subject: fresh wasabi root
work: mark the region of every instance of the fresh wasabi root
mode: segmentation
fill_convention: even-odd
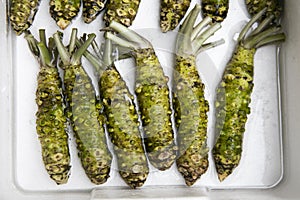
[[[178,132],[177,138],[179,149],[179,156],[176,162],[178,170],[185,179],[186,185],[191,186],[207,171],[209,165],[208,160],[208,148],[206,144],[207,136],[207,113],[209,109],[208,103],[204,97],[204,89],[205,87],[200,78],[196,69],[195,56],[185,57],[176,56],[176,64],[175,68],[177,75],[176,79],[174,81],[174,87],[176,84],[176,92],[174,92],[174,98],[176,99],[174,102],[176,125]]]
[[[128,40],[122,39],[108,32],[106,37],[117,43],[119,45],[132,49],[135,58],[136,66],[136,80],[135,91],[141,116],[142,124],[144,131],[144,142],[146,149],[147,155],[151,164],[156,168],[160,170],[165,170],[171,167],[176,158],[177,145],[176,147],[171,121],[171,111],[168,84],[168,77],[166,77],[151,44],[147,40],[136,33],[128,29],[124,26],[118,23],[113,21],[109,27],[120,34],[122,36]]]
[[[104,128],[104,120],[103,116],[99,115],[102,107],[97,98],[91,81],[89,77],[82,67],[80,59],[83,54],[96,35],[92,34],[87,40],[77,51],[73,52],[76,39],[76,29],[73,28],[69,50],[64,47],[57,32],[53,35],[60,55],[64,72],[64,86],[65,88],[64,93],[67,105],[67,113],[70,120],[75,135],[79,158],[81,159],[81,163],[87,175],[91,181],[96,184],[102,184],[106,182],[109,177],[112,156],[108,149]]]
[[[247,9],[250,15],[253,16],[263,9],[266,8],[267,8],[267,10],[264,15],[263,17],[264,19],[267,15],[268,16],[274,15],[275,19],[278,19],[280,16],[282,11],[282,7],[279,1],[280,0],[245,0],[246,6],[247,4]]]
[[[107,39],[105,45],[104,60],[103,64],[99,62],[95,56],[91,55],[87,55],[88,51],[84,54],[97,70],[99,77],[99,82],[100,94],[104,107],[104,113],[107,119],[106,123],[117,160],[118,166],[118,170],[122,178],[131,188],[142,187],[147,178],[149,172],[147,159],[145,153],[143,145],[141,133],[139,127],[138,116],[133,99],[134,99],[121,76],[117,70],[113,62],[112,53],[111,41]]]
[[[40,0],[11,0],[10,4],[10,8],[9,17],[11,25],[17,35],[20,35],[29,28],[32,24],[34,20],[36,12],[37,12],[39,6]]]
[[[124,81],[119,79],[121,78],[113,64],[107,69],[105,70],[100,79],[101,90],[100,90],[103,97],[104,111],[107,117],[107,122],[108,130],[114,149],[117,158],[118,166],[118,170],[123,180],[132,188],[141,187],[146,180],[149,172],[148,165],[139,129],[138,116],[133,101],[133,97],[129,92]]]
[[[39,42],[28,32],[25,37],[33,54],[35,55],[40,64],[40,69],[37,80],[38,81],[36,93],[36,101],[38,108],[36,115],[36,129],[41,146],[43,162],[47,171],[51,178],[58,184],[65,184],[68,180],[70,172],[70,157],[68,143],[68,135],[66,131],[67,119],[64,113],[64,106],[62,94],[62,84],[55,61],[57,60],[54,51],[57,49],[53,46],[49,45],[49,48],[46,44],[45,31],[40,29],[40,35],[41,41]],[[49,41],[53,41],[53,37]]]
[[[221,81],[216,91],[217,95],[215,103],[216,109],[216,142],[213,149],[213,155],[219,180],[222,181],[232,173],[234,169],[238,166],[242,155],[243,137],[245,130],[245,125],[247,121],[247,117],[250,113],[250,109],[249,105],[251,101],[251,94],[253,89],[254,57],[257,48],[266,45],[281,42],[285,40],[285,36],[280,26],[275,25],[270,22],[271,16],[265,19],[250,33],[248,33],[253,24],[261,18],[267,12],[267,7],[258,13],[249,21],[241,32],[239,36],[237,45],[231,59],[227,64]]]
[[[208,16],[212,18],[214,22],[222,22],[227,16],[227,15],[229,8],[229,0],[202,0],[202,12],[204,17]]]
[[[105,7],[107,0],[83,0],[83,19],[85,23],[90,23],[94,20],[96,19],[96,18],[101,12]]]
[[[76,17],[80,9],[81,3],[81,1],[79,0],[50,0],[50,12],[51,16],[56,22],[59,27],[63,30],[68,26],[70,25],[72,20]]]
[[[140,0],[110,0],[108,4],[107,5],[107,9],[104,15],[104,20],[107,27],[111,23],[109,22],[115,21],[122,24],[127,27],[131,26],[135,18],[139,8]]]
[[[153,48],[148,48],[144,49],[140,49],[136,51],[136,65],[137,69],[136,84],[136,90],[137,98],[141,114],[142,122],[145,134],[145,138],[144,140],[148,157],[153,166],[160,170],[165,170],[171,167],[176,157],[176,152],[177,148],[174,142],[174,136],[171,121],[171,111],[169,95],[169,90],[167,83],[169,79],[164,74],[161,66]]]
[[[179,150],[179,156],[176,162],[178,170],[185,179],[186,185],[191,186],[207,171],[209,165],[208,158],[207,135],[207,124],[208,120],[207,113],[209,110],[209,106],[204,94],[205,85],[202,82],[196,67],[196,56],[202,51],[220,44],[223,43],[223,40],[211,43],[204,44],[205,41],[219,29],[221,28],[221,25],[217,23],[212,25],[202,32],[204,28],[211,24],[212,19],[207,17],[193,28],[197,17],[200,11],[200,6],[196,5],[187,17],[180,28],[177,38],[177,47],[174,72],[173,77],[174,114],[177,130],[177,142]]]
[[[160,25],[162,32],[167,32],[175,29],[178,25],[182,19],[185,15],[190,5],[191,0],[161,0],[160,17]]]

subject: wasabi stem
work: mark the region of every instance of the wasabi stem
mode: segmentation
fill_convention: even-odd
[[[164,170],[169,169],[174,162],[176,157],[177,146],[175,144],[171,121],[171,112],[168,83],[168,77],[165,76],[162,68],[150,42],[133,31],[116,22],[111,22],[109,27],[120,34],[124,39],[122,39],[110,33],[107,33],[106,37],[121,46],[128,47],[132,49],[136,64],[136,77],[135,90],[141,115],[143,130],[144,128],[144,142],[150,163],[156,168],[160,170]]]
[[[107,5],[106,7],[107,7],[103,20],[105,21],[106,26],[110,26],[108,25],[113,21],[115,21],[122,24],[127,27],[131,26],[135,18],[139,8],[140,0],[110,0]]]
[[[262,21],[263,25],[258,25],[257,29],[261,29],[259,33],[255,28],[252,32],[248,33],[253,24],[266,14],[266,9],[264,9],[254,16],[245,26],[243,30],[241,31],[236,48],[230,60],[227,64],[221,81],[217,89],[217,95],[215,103],[216,109],[216,143],[213,149],[213,155],[219,179],[221,181],[231,174],[238,165],[242,156],[243,138],[245,130],[245,125],[247,121],[247,117],[250,113],[250,109],[249,105],[251,101],[251,94],[253,89],[254,61],[254,56],[257,49],[262,46],[282,42],[286,39],[281,29],[276,25],[272,24],[269,19],[264,19],[269,21],[269,25]]]
[[[109,177],[110,169],[112,158],[111,154],[108,149],[104,128],[104,119],[100,112],[103,106],[99,103],[90,78],[84,70],[81,64],[81,57],[93,40],[95,36],[94,34],[90,34],[86,42],[80,46],[77,50],[71,49],[70,53],[62,43],[57,32],[54,37],[63,65],[62,67],[64,71],[64,88],[65,86],[64,94],[67,104],[67,115],[70,120],[75,135],[79,158],[81,159],[81,163],[87,175],[91,181],[96,184],[102,184],[106,182]],[[76,29],[73,29],[71,39],[76,40]],[[69,44],[73,44],[72,40]]]
[[[99,77],[100,96],[104,106],[104,113],[107,119],[106,123],[111,141],[113,145],[114,150],[117,160],[119,173],[124,181],[132,188],[141,187],[146,180],[149,172],[148,164],[143,145],[142,137],[139,128],[138,115],[135,107],[133,95],[129,91],[125,82],[115,67],[112,56],[112,46],[111,41],[107,39],[105,43],[105,49],[103,59],[102,57],[103,63],[97,62],[97,57],[92,55],[87,52],[84,54],[97,70]]]
[[[40,30],[40,36],[41,40],[39,43],[28,31],[25,37],[33,54],[35,55],[40,64],[40,69],[37,80],[38,81],[36,93],[36,103],[38,107],[36,114],[36,129],[41,146],[43,162],[47,171],[51,178],[58,184],[65,184],[68,180],[70,172],[70,157],[68,143],[67,123],[67,119],[64,113],[64,106],[62,94],[62,84],[56,64],[57,57],[55,55],[56,47],[46,46],[45,30]]]
[[[9,17],[11,25],[17,35],[20,35],[29,28],[32,24],[39,6],[40,0],[11,0],[10,4]]]
[[[265,8],[267,9],[264,15],[263,14],[263,18],[273,15],[275,16],[275,20],[278,20],[280,17],[283,9],[282,6],[282,2],[281,4],[279,0],[245,0],[246,6],[247,4],[247,9],[250,15],[253,16]]]
[[[196,55],[204,49],[208,49],[225,42],[222,40],[215,42],[204,44],[205,41],[219,29],[221,28],[220,24],[213,24],[204,31],[203,30],[212,20],[207,17],[201,22],[193,28],[200,11],[200,6],[196,5],[185,20],[180,28],[177,38],[176,46],[177,46],[175,65],[173,76],[173,103],[176,127],[177,129],[177,142],[179,149],[179,156],[176,162],[178,170],[185,179],[186,185],[191,186],[207,171],[209,165],[208,160],[207,133],[207,113],[209,110],[209,106],[204,94],[205,85],[202,82],[196,67]]]
[[[229,0],[202,0],[202,13],[204,17],[208,16],[212,18],[213,20],[213,22],[222,22],[227,16],[229,8]]]
[[[83,14],[82,12],[83,19],[85,23],[90,23],[95,20],[98,15],[103,11],[107,2],[107,0],[83,0]]]
[[[178,25],[182,19],[185,15],[190,5],[191,0],[161,0],[160,15],[160,25],[162,32],[167,32],[175,29]]]
[[[50,0],[49,4],[50,6],[50,12],[51,16],[56,22],[59,27],[63,30],[68,26],[70,25],[72,20],[76,17],[79,12],[81,4],[81,1],[79,0]]]

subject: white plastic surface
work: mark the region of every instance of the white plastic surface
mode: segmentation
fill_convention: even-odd
[[[26,61],[22,62],[23,69],[24,71],[19,72],[21,66],[17,66],[17,71],[15,67],[12,74],[9,68],[5,68],[1,67],[1,78],[1,94],[4,94],[1,98],[1,107],[4,108],[5,112],[1,113],[1,119],[6,119],[1,122],[1,131],[1,144],[5,141],[9,140],[0,147],[1,152],[0,155],[5,162],[0,168],[2,172],[1,176],[0,193],[6,200],[14,197],[18,197],[18,199],[23,199],[27,198],[30,199],[39,195],[40,198],[49,199],[53,199],[50,197],[60,197],[64,199],[79,198],[88,198],[90,189],[95,187],[91,185],[81,177],[76,188],[76,184],[71,182],[67,188],[58,187],[50,183],[51,181],[46,181],[50,184],[46,186],[42,186],[46,182],[38,182],[41,173],[44,173],[42,168],[33,172],[32,176],[25,174],[22,168],[25,164],[33,166],[38,165],[38,158],[30,159],[29,161],[24,158],[20,159],[18,157],[23,149],[26,152],[31,151],[27,148],[38,148],[38,141],[33,141],[37,139],[32,131],[32,138],[26,146],[21,134],[25,134],[30,130],[34,130],[34,119],[31,118],[31,122],[27,120],[27,126],[32,128],[26,129],[21,129],[23,133],[17,133],[18,128],[20,121],[26,119],[26,118],[21,117],[17,114],[19,121],[9,117],[21,111],[16,106],[21,101],[26,100],[25,108],[30,107],[31,103],[34,107],[34,92],[35,76],[31,76],[29,80],[18,79],[18,77],[25,77],[26,74],[36,74],[38,65],[30,54],[25,43],[21,43],[19,44],[24,44],[20,50],[18,49],[19,53],[27,59],[30,57],[30,61]],[[299,176],[298,171],[299,161],[295,159],[297,156],[296,149],[297,151],[297,137],[300,142],[298,134],[296,134],[299,127],[297,120],[299,121],[299,107],[298,103],[299,93],[296,86],[299,81],[299,74],[300,76],[298,65],[299,57],[296,53],[299,46],[299,41],[297,38],[297,31],[300,27],[295,26],[297,16],[297,6],[300,7],[298,3],[295,1],[287,4],[288,13],[285,20],[287,30],[289,30],[289,37],[283,49],[283,67],[287,66],[286,72],[282,69],[282,74],[287,76],[281,77],[284,80],[283,85],[283,91],[284,97],[283,97],[285,130],[284,134],[285,142],[284,150],[285,154],[286,174],[284,181],[279,187],[273,190],[259,191],[245,190],[247,191],[239,190],[233,193],[230,189],[229,192],[224,191],[220,192],[210,191],[207,193],[198,192],[196,196],[206,196],[202,199],[214,199],[217,195],[221,199],[226,199],[226,197],[233,199],[238,195],[239,199],[253,199],[250,197],[256,197],[256,199],[298,199],[297,196],[297,186]],[[254,185],[249,184],[245,187],[267,187],[276,183],[280,178],[282,174],[281,159],[281,155],[274,160],[277,161],[277,169],[273,171],[264,171],[262,167],[256,168],[254,173],[269,174],[264,180],[268,180],[264,182],[257,181],[256,177],[253,177],[258,174],[252,174],[251,178],[255,179]],[[229,48],[226,44],[222,47],[219,47],[206,53],[198,58],[210,60],[216,52],[220,51],[223,54],[228,56]],[[23,94],[18,86],[6,84],[14,82],[11,80],[22,82],[25,89],[26,85],[30,85],[31,94],[25,94],[25,96],[21,96],[23,100],[17,98],[21,94]],[[11,61],[4,59],[10,57],[9,49],[5,48],[5,50],[1,44],[1,66],[10,66]],[[265,48],[262,50],[258,51],[256,58],[265,58],[264,56],[267,51],[269,56],[270,51],[275,56],[275,50],[270,48]],[[263,152],[259,151],[259,154],[253,152],[253,156],[256,155],[255,159],[261,158],[259,156],[265,157],[266,153],[271,150],[267,148],[262,148]],[[265,102],[258,97],[258,107],[255,107],[254,111],[252,110],[252,114],[255,110],[259,113],[264,109],[266,109],[265,104],[260,105],[260,101]],[[278,118],[270,123],[269,127],[279,127]],[[277,85],[277,72],[276,69],[273,73],[273,84]],[[1,30],[1,39],[7,39],[11,36],[3,34],[2,30],[5,32],[2,25]],[[21,180],[23,176],[27,176],[31,183],[36,183],[31,185]],[[252,143],[257,146],[257,142],[263,140],[269,142],[266,138],[258,138]],[[210,177],[207,179],[214,181],[213,178],[217,181],[216,177],[206,175],[202,178]],[[186,191],[186,196],[189,196],[189,189],[183,187],[179,190]],[[268,98],[268,100],[277,101],[277,90],[275,92],[275,98]],[[71,177],[80,171],[73,169]],[[175,185],[183,185],[183,180],[179,180]],[[267,158],[263,165],[269,162],[272,164],[273,159],[269,160]],[[276,149],[280,152],[280,135],[278,135],[279,149]],[[28,108],[28,110],[34,114],[34,108]],[[272,70],[263,74],[266,75],[272,74]],[[270,62],[276,62],[272,59],[267,62],[268,67]],[[247,175],[251,173],[247,168],[245,170]],[[79,184],[85,184],[86,182],[85,188],[77,190],[83,187]],[[24,66],[30,68],[29,72],[24,69]],[[274,117],[274,114],[269,112],[268,116]],[[261,119],[269,120],[264,117],[266,116],[262,114]],[[151,4],[144,1],[141,5]],[[14,36],[12,40],[18,44],[19,40],[14,40]],[[248,164],[256,164],[250,160],[249,160]],[[22,165],[16,165],[17,162],[22,162]],[[155,26],[150,28],[157,28],[157,24],[153,23]],[[242,186],[244,188],[242,184],[237,186],[233,186],[233,188]],[[147,187],[140,190],[147,191]],[[114,190],[107,190],[113,194]],[[247,18],[238,18],[242,21]],[[76,157],[76,153],[72,152],[73,156]],[[226,188],[232,187],[229,183]],[[275,102],[273,108],[279,103]],[[249,152],[244,157],[251,155]],[[201,185],[202,179],[197,184]],[[213,38],[218,38],[219,34],[218,34]],[[1,23],[5,22],[2,17]],[[20,94],[13,97],[12,95],[14,94]],[[272,139],[274,137],[268,137],[267,139]],[[244,147],[247,152],[249,148]],[[45,178],[49,180],[46,173]],[[274,95],[274,90],[272,95],[272,91],[270,96]],[[80,164],[78,164],[78,169],[80,169]],[[118,188],[116,188],[115,192],[118,192]],[[167,192],[164,197],[168,197]],[[2,1],[1,6],[5,5]],[[272,156],[276,153],[271,152]],[[147,10],[148,6],[143,8]],[[254,124],[258,126],[259,122]],[[255,129],[262,130],[256,127],[255,126]],[[259,150],[255,148],[254,152]],[[244,179],[250,181],[251,183],[251,179]],[[101,194],[100,197],[96,195],[97,198],[101,198]],[[135,29],[140,27],[134,26]],[[169,186],[165,188],[172,187],[173,189],[173,186]],[[4,10],[2,6],[0,10]],[[76,21],[80,21],[79,17]],[[6,46],[10,46],[9,42]],[[12,52],[16,52],[13,48]],[[219,65],[218,63],[214,63],[215,65]],[[19,108],[23,107],[19,104]],[[36,156],[40,156],[37,152]],[[73,192],[72,196],[69,192]],[[264,66],[264,63],[259,64]],[[210,168],[211,172],[214,169]],[[152,195],[148,194],[149,198]],[[227,42],[230,41],[225,38]],[[164,66],[163,59],[161,59]],[[22,143],[21,147],[18,145]],[[239,175],[240,173],[241,168],[238,173]],[[16,185],[22,187],[15,187]],[[212,97],[208,95],[210,99]],[[244,158],[245,161],[248,158]],[[240,165],[240,168],[244,167]],[[53,189],[54,186],[57,189]],[[62,191],[66,191],[63,194]],[[295,191],[293,192],[289,192],[287,191]],[[14,68],[15,64],[12,65]],[[276,113],[280,110],[275,111]],[[10,89],[12,89],[11,94]]]
[[[277,78],[276,53],[275,45],[258,51],[255,60],[255,67],[254,88],[251,105],[252,109],[247,124],[244,139],[243,155],[239,167],[222,183],[217,179],[213,162],[210,155],[210,166],[208,170],[195,185],[210,188],[237,188],[270,187],[278,182],[282,176],[281,137],[280,122],[279,95]],[[74,140],[70,140],[72,165],[70,178],[67,184],[58,186],[50,179],[44,168],[41,158],[40,146],[35,129],[35,113],[37,109],[35,102],[36,78],[39,66],[29,50],[23,37],[13,37],[13,44],[14,98],[14,108],[13,112],[14,124],[14,149],[15,153],[14,164],[16,185],[26,191],[53,191],[60,190],[64,191],[87,190],[94,188],[121,186],[126,186],[118,174],[116,162],[113,162],[111,176],[105,184],[97,186],[91,183],[84,173],[78,158]],[[207,87],[206,96],[210,103],[208,138],[211,150],[213,145],[213,107],[214,91],[224,67],[234,48],[233,36],[241,27],[247,19],[243,13],[243,9],[237,2],[229,4],[231,9],[222,29],[213,38],[220,38],[225,36],[226,44],[201,54],[198,58],[199,71]],[[152,25],[143,23],[146,19],[142,17],[145,11],[158,9],[153,3],[142,1],[133,29],[137,29],[140,33],[151,41],[169,78],[172,74],[173,58],[173,52],[176,34],[170,33],[161,37],[162,33]],[[144,186],[169,185],[181,185],[185,184],[174,163],[172,169],[162,172],[156,170],[152,167],[148,178]],[[42,2],[34,24],[31,30],[33,34],[37,34],[37,27],[46,29],[48,34],[57,29],[50,24],[45,25],[44,21],[52,21],[48,13],[42,11],[47,10],[48,2]],[[78,27],[79,32],[98,32],[100,26],[84,25],[78,17],[72,27]],[[125,61],[119,67],[122,74],[129,76],[127,81],[132,80],[134,69],[127,67]],[[67,40],[69,27],[65,35]],[[157,15],[152,17],[157,20]],[[98,37],[98,41],[103,38]],[[35,181],[31,181],[34,176]]]

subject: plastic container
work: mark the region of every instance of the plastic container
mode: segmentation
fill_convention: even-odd
[[[1,138],[0,157],[3,163],[0,167],[0,195],[1,199],[106,199],[116,199],[175,198],[216,199],[236,198],[228,192],[237,189],[241,198],[250,198],[254,194],[258,196],[265,190],[276,187],[283,177],[284,165],[283,151],[285,147],[282,140],[283,135],[281,93],[285,80],[284,73],[286,57],[275,45],[259,49],[255,58],[255,87],[252,95],[251,112],[247,125],[244,140],[243,155],[239,166],[230,177],[221,183],[218,181],[211,156],[209,157],[210,165],[209,169],[192,188],[185,187],[182,176],[178,173],[175,164],[169,171],[159,172],[152,167],[147,181],[143,187],[137,190],[130,190],[119,176],[114,163],[110,178],[106,184],[98,186],[92,184],[85,175],[77,156],[74,140],[70,140],[72,160],[72,168],[69,182],[65,185],[57,186],[48,176],[44,168],[41,158],[39,142],[35,130],[35,114],[36,110],[35,99],[36,76],[39,66],[29,50],[23,36],[17,37],[12,31],[6,19],[7,2],[0,2],[1,8],[1,25],[0,40],[5,41],[1,47],[1,107],[4,111],[1,115]],[[231,1],[228,16],[222,25],[223,27],[212,39],[225,38],[225,44],[203,53],[197,57],[200,74],[207,86],[206,96],[211,106],[214,98],[214,90],[219,80],[226,63],[229,59],[235,43],[233,39],[248,19],[243,2]],[[142,1],[140,7],[139,12],[131,28],[136,30],[152,42],[167,75],[171,75],[172,57],[176,33],[161,34],[158,25],[159,13],[159,1],[152,2]],[[33,34],[37,34],[39,28],[46,28],[48,37],[59,29],[50,17],[47,6],[49,2],[43,1],[41,5],[31,30]],[[97,32],[103,26],[101,14],[96,21],[89,25],[83,24],[80,13],[69,28],[64,32],[67,39],[72,27],[78,27],[79,33],[88,32],[94,32],[98,34],[97,41],[102,40],[101,35]],[[211,150],[213,143],[213,125],[210,121],[209,126],[208,144]],[[130,80],[133,70],[119,68],[131,87]],[[209,113],[209,118],[213,120],[213,107]],[[286,7],[292,9],[292,5],[287,3]],[[196,2],[196,1],[192,1],[191,9]],[[217,192],[218,188],[223,190]]]

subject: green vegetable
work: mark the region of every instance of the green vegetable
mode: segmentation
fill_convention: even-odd
[[[265,14],[267,7],[253,17],[247,24],[241,32],[238,39],[238,43],[231,59],[227,64],[221,81],[217,89],[217,95],[215,104],[216,108],[216,132],[217,138],[216,143],[213,149],[213,154],[219,179],[222,181],[233,172],[233,171],[238,165],[242,155],[243,137],[245,130],[245,125],[247,121],[247,117],[250,113],[250,109],[249,105],[251,100],[251,94],[253,89],[254,59],[254,54],[259,47],[277,42],[282,42],[286,38],[280,27],[281,26],[271,25],[270,20],[271,16],[262,21],[251,33],[248,33],[253,24]]]
[[[208,16],[212,18],[214,20],[212,21],[221,22],[227,17],[227,15],[229,7],[229,0],[202,0],[202,12],[204,17]]]
[[[102,107],[97,98],[91,80],[83,68],[80,61],[81,56],[95,37],[92,33],[87,40],[78,50],[73,53],[73,50],[75,45],[77,29],[73,29],[69,50],[64,47],[57,32],[53,35],[62,61],[64,73],[64,85],[65,89],[64,93],[67,104],[67,113],[72,125],[76,139],[78,154],[81,160],[81,163],[87,175],[91,181],[96,184],[101,184],[107,181],[109,177],[112,156],[107,147],[106,138],[103,123],[104,119],[99,113]]]
[[[281,14],[282,10],[282,6],[279,0],[245,0],[246,6],[247,4],[247,9],[250,15],[252,16],[256,14],[260,11],[265,8],[267,8],[267,10],[265,14],[264,13],[264,17],[268,16],[273,15],[277,18],[279,18]]]
[[[67,118],[64,114],[64,106],[62,94],[62,84],[55,61],[57,60],[55,50],[57,49],[51,43],[53,44],[53,38],[49,38],[49,47],[46,46],[45,31],[40,29],[40,36],[41,40],[39,43],[30,33],[26,33],[26,38],[29,46],[32,52],[36,57],[40,64],[40,69],[37,80],[38,81],[36,93],[36,103],[38,107],[38,110],[36,114],[36,129],[39,139],[41,145],[43,162],[48,173],[53,180],[58,184],[62,184],[67,183],[70,170],[70,157],[68,143],[68,135],[66,131]]]
[[[110,28],[117,32],[127,40],[118,37],[108,32],[107,34],[107,38],[112,40],[122,46],[132,49],[135,58],[136,66],[136,74],[135,93],[136,93],[144,131],[144,141],[148,157],[151,164],[159,170],[165,170],[171,167],[175,160],[176,156],[177,147],[175,144],[171,121],[171,113],[168,84],[168,77],[166,77],[151,44],[144,38],[120,24],[114,21],[110,23]]]
[[[209,165],[208,159],[207,134],[207,124],[208,120],[207,113],[209,110],[209,106],[204,94],[204,90],[205,86],[202,82],[196,67],[196,56],[202,51],[220,44],[224,42],[222,40],[212,43],[202,44],[222,26],[219,24],[214,24],[205,31],[201,33],[201,32],[207,25],[211,23],[212,19],[208,17],[193,28],[196,19],[200,11],[200,6],[196,5],[187,17],[180,28],[177,38],[177,47],[175,65],[173,76],[173,83],[175,119],[177,130],[177,141],[179,149],[179,156],[176,162],[178,170],[184,178],[187,185],[190,186],[194,184],[207,170]]]
[[[162,32],[166,32],[172,30],[174,30],[180,22],[181,20],[184,16],[188,9],[190,5],[191,0],[161,0],[160,17],[160,25]]]
[[[85,23],[89,23],[93,21],[100,13],[105,7],[107,0],[83,0],[83,18]]]
[[[128,27],[131,26],[131,25],[135,18],[139,8],[140,0],[110,0],[108,4],[107,5],[107,9],[104,15],[104,18],[103,18],[107,26],[113,21],[119,22]]]
[[[11,25],[18,36],[19,35],[20,35],[25,31],[32,25],[36,12],[37,12],[40,0],[11,0],[10,7],[9,17]]]
[[[111,41],[107,39],[105,44],[104,65],[101,63],[94,57],[86,52],[85,55],[90,62],[94,65],[97,70],[99,77],[99,85],[101,98],[104,106],[104,110],[107,120],[106,124],[108,129],[109,135],[111,139],[117,159],[119,173],[125,182],[132,188],[141,187],[146,180],[149,172],[148,165],[139,128],[138,117],[135,107],[133,97],[130,92],[121,76],[114,65],[112,57],[111,58],[112,50]]]
[[[51,16],[56,22],[59,27],[63,30],[71,23],[72,19],[74,19],[77,15],[80,9],[81,3],[81,1],[79,0],[50,0],[50,12]]]

